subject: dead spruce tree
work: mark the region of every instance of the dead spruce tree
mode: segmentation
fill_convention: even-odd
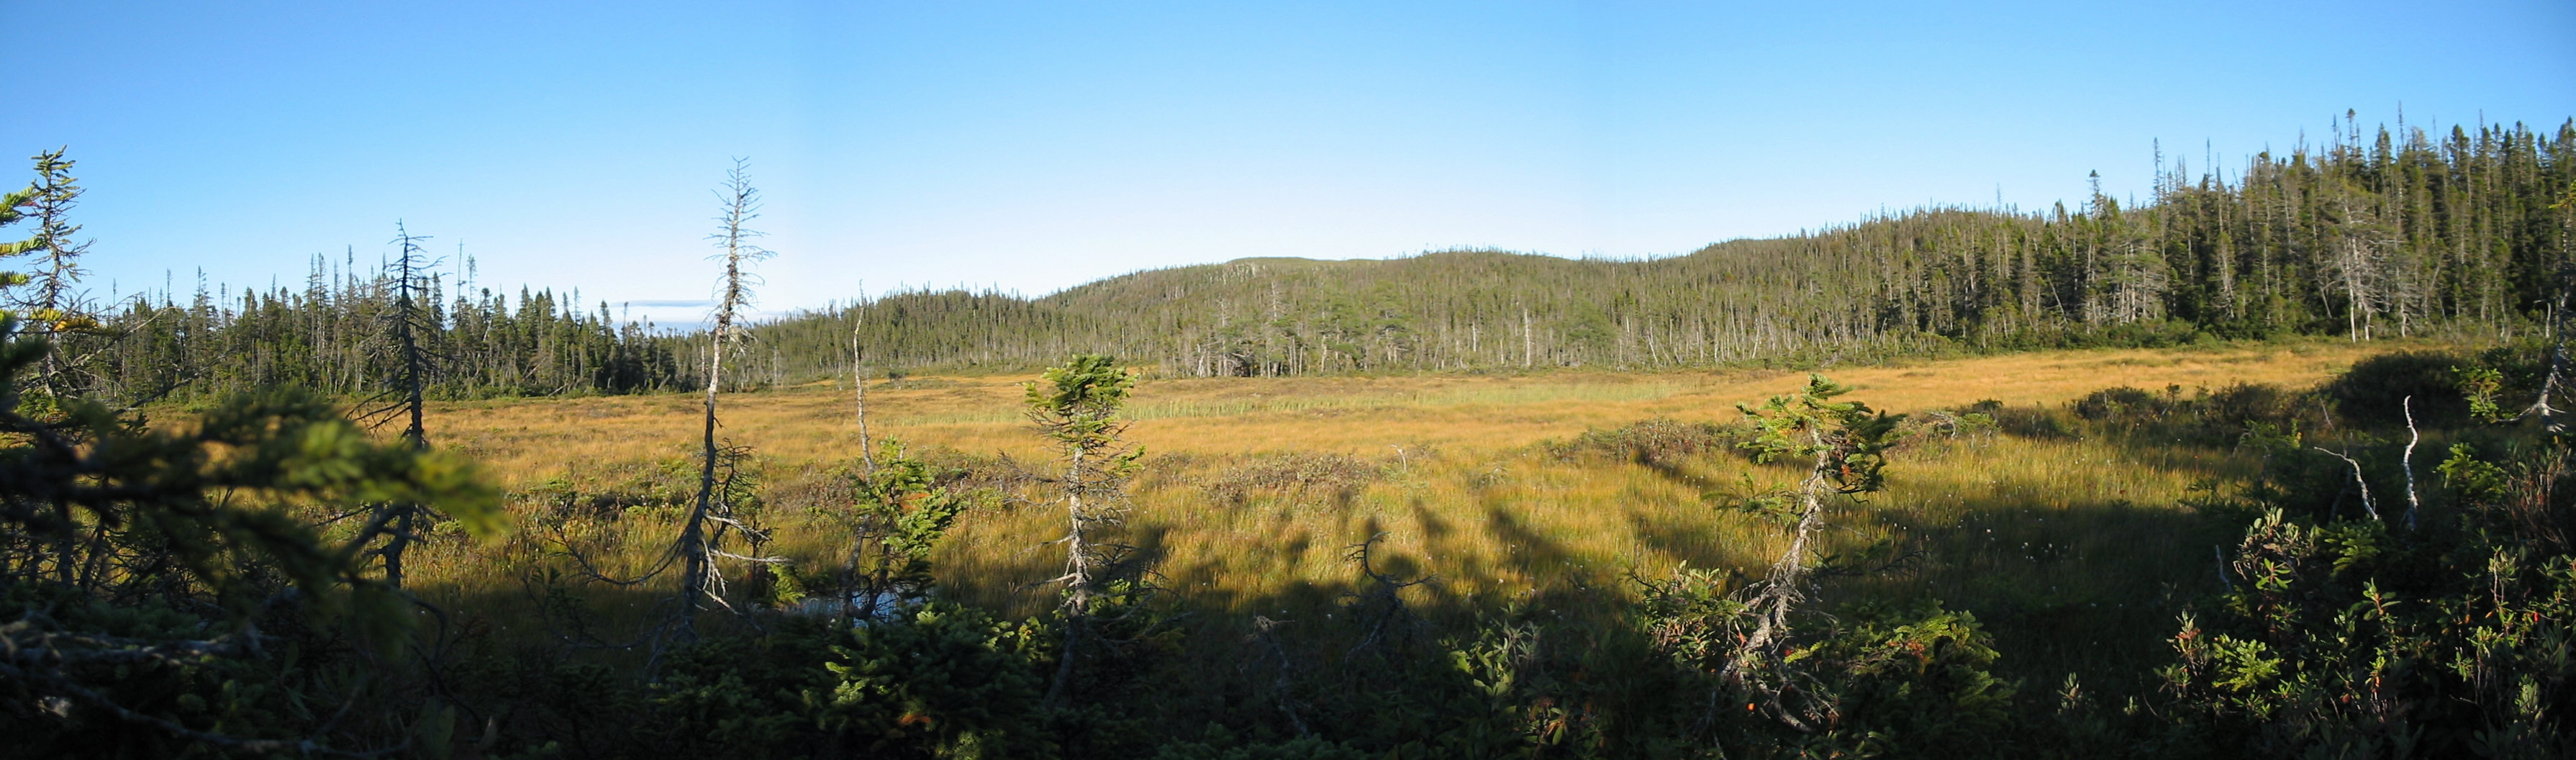
[[[1025,387],[1028,416],[1058,451],[1064,469],[1054,481],[1068,512],[1068,533],[1057,542],[1066,545],[1066,572],[1050,581],[1062,587],[1063,645],[1057,670],[1044,701],[1059,705],[1078,661],[1100,646],[1100,609],[1112,596],[1134,591],[1130,574],[1134,548],[1109,540],[1105,533],[1121,524],[1127,508],[1125,486],[1144,450],[1128,447],[1119,439],[1128,424],[1117,418],[1135,379],[1107,356],[1077,355]]]
[[[386,318],[396,356],[393,387],[370,401],[390,402],[357,415],[372,426],[398,418],[407,420],[401,437],[409,448],[420,452],[428,449],[425,431],[425,395],[429,355],[421,337],[437,328],[426,306],[431,298],[429,276],[438,263],[429,259],[421,243],[430,237],[410,235],[402,222],[397,221],[397,237],[390,241],[399,247],[396,259],[387,266],[393,276],[393,309]],[[405,551],[415,539],[422,508],[410,502],[383,502],[371,506],[368,520],[356,539],[361,545],[371,544],[378,535],[386,538],[385,544],[369,549],[367,554],[381,558],[386,582],[397,590],[403,586]]]
[[[1771,398],[1759,407],[1738,405],[1754,435],[1739,445],[1752,451],[1757,461],[1804,460],[1810,465],[1797,485],[1759,490],[1746,497],[1740,506],[1790,525],[1789,545],[1762,579],[1741,589],[1734,625],[1742,638],[1721,669],[1722,678],[1775,718],[1802,731],[1831,715],[1831,706],[1816,702],[1816,690],[1802,687],[1790,661],[1792,618],[1806,597],[1817,568],[1811,561],[1830,501],[1883,489],[1885,454],[1897,439],[1903,416],[1876,412],[1859,402],[1833,400],[1850,389],[1813,374],[1801,391]]]
[[[865,356],[861,339],[861,330],[865,317],[865,306],[856,308],[851,331],[851,369],[855,399],[855,415],[864,472],[871,476],[875,473],[877,465],[866,414],[865,387],[867,376],[864,363]]]
[[[718,557],[766,561],[722,552],[721,543],[727,529],[744,527],[733,515],[734,488],[720,488],[719,469],[730,472],[743,453],[736,447],[718,445],[718,404],[726,345],[741,339],[740,313],[750,305],[756,277],[744,268],[774,254],[750,242],[763,234],[745,226],[759,214],[758,192],[748,180],[747,161],[738,158],[724,186],[716,192],[721,202],[718,231],[709,237],[722,252],[712,258],[724,264],[712,319],[704,401],[700,487],[674,549],[682,563],[678,632],[681,640],[695,639],[696,614],[711,597],[721,606],[723,600],[715,596],[721,584],[712,561]]]
[[[2522,414],[2528,417],[2536,417],[2544,429],[2555,433],[2564,427],[2556,418],[2558,411],[2551,403],[2567,372],[2568,359],[2563,317],[2570,304],[2570,294],[2576,292],[2576,254],[2566,249],[2576,245],[2576,182],[2571,182],[2549,206],[2559,221],[2560,265],[2557,272],[2558,290],[2549,309],[2546,324],[2552,347],[2546,375],[2535,400]]]

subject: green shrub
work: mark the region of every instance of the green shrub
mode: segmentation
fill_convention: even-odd
[[[2468,363],[2467,358],[2447,352],[2406,351],[2375,355],[2361,361],[2326,385],[2323,391],[2334,401],[2342,423],[2364,427],[2403,428],[2406,424],[2404,407],[2409,398],[2417,426],[2427,428],[2451,428],[2470,423],[2469,402],[2461,391],[2455,368]]]
[[[2520,461],[2501,466],[2479,461],[2468,447],[2456,447],[2442,466],[2446,499],[2428,506],[2421,529],[2346,513],[2342,520],[2273,510],[2249,526],[2226,569],[2231,589],[2184,620],[2172,643],[2178,659],[2161,674],[2181,726],[2219,751],[2266,755],[2558,757],[2576,748],[2561,709],[2576,697],[2576,627],[2576,557],[2568,542],[2576,511],[2561,494],[2576,491],[2564,442],[2549,439]]]

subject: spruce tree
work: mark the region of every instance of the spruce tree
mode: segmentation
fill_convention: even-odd
[[[1041,434],[1056,448],[1063,467],[1054,481],[1066,510],[1065,572],[1051,581],[1064,589],[1059,607],[1065,634],[1057,670],[1045,701],[1058,704],[1074,679],[1078,662],[1096,656],[1102,643],[1101,610],[1129,587],[1133,548],[1117,542],[1107,533],[1123,523],[1127,508],[1125,485],[1145,452],[1120,441],[1127,423],[1118,416],[1134,383],[1134,376],[1104,355],[1076,355],[1025,386],[1026,412]]]

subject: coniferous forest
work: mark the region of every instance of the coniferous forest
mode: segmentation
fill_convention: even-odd
[[[1361,758],[2570,757],[2576,738],[2576,451],[2564,313],[2576,288],[2576,119],[2555,128],[2343,129],[2322,146],[2251,157],[2239,172],[2163,159],[2149,199],[2091,197],[2045,210],[1926,208],[1787,238],[1723,242],[1685,256],[1628,262],[1452,250],[1387,261],[1248,260],[1123,275],[1038,298],[956,291],[901,292],[764,323],[745,320],[760,195],[739,161],[720,189],[715,315],[702,330],[660,330],[552,290],[501,294],[450,279],[408,228],[383,263],[317,258],[304,287],[84,299],[78,181],[64,152],[38,154],[33,182],[1,199],[0,373],[0,757],[1061,758],[1356,760]],[[2063,348],[2320,342],[2404,340],[2297,385],[2105,387],[2047,406],[1985,400],[1898,412],[1821,373],[1762,399],[1482,452],[1146,452],[1129,426],[1149,376],[1282,389],[1350,374],[1850,365]],[[853,409],[855,433],[792,463],[738,440],[746,393],[866,369],[1030,374],[1006,414],[1037,460],[869,437],[867,385],[796,411]],[[504,487],[456,419],[497,420],[525,406],[548,470]],[[579,461],[608,431],[606,402],[627,402],[694,431],[650,461]],[[1166,561],[1193,551],[1304,562],[1264,579]],[[1626,566],[1589,565],[1576,533],[1625,533]],[[1284,442],[1338,414],[1261,417]],[[543,398],[437,407],[436,400],[660,394],[642,399]],[[1537,522],[1549,508],[1597,521],[1561,531]]]
[[[2239,172],[2173,162],[2160,168],[2153,196],[2134,203],[2099,195],[2042,210],[1923,208],[1788,238],[1721,242],[1684,256],[1639,261],[1571,260],[1494,251],[1445,251],[1389,261],[1262,259],[1128,274],[1035,299],[951,291],[905,293],[765,326],[761,340],[791,357],[828,357],[856,326],[878,359],[893,366],[1030,366],[1079,347],[1102,347],[1182,375],[1283,375],[1556,366],[1665,367],[1936,352],[2299,335],[2516,334],[2546,319],[2561,269],[2576,255],[2567,210],[2551,208],[2576,176],[2576,123],[2540,132],[2516,125],[2344,133],[2324,146],[2253,156]]]
[[[1127,274],[1035,298],[960,290],[898,292],[752,327],[738,382],[794,382],[846,372],[854,330],[871,366],[895,370],[1031,370],[1077,350],[1103,351],[1180,376],[1261,376],[1560,367],[1642,368],[1822,362],[2084,345],[2146,345],[2298,335],[2370,337],[2524,335],[2549,319],[2563,270],[2576,260],[2576,216],[2553,205],[2576,178],[2576,123],[2543,131],[2516,125],[2341,132],[2326,144],[2248,158],[2240,171],[2162,160],[2152,197],[2129,201],[2100,195],[2042,209],[1921,208],[1786,238],[1721,242],[1684,256],[1643,260],[1579,260],[1497,251],[1442,251],[1391,260],[1256,259]],[[379,391],[390,376],[380,357],[393,279],[380,268],[317,258],[304,287],[144,295],[99,309],[124,337],[101,354],[101,377],[129,387],[208,395],[289,383],[353,395]],[[705,339],[618,320],[611,305],[551,292],[458,292],[452,278],[428,280],[434,394],[444,397],[644,392],[694,386]]]

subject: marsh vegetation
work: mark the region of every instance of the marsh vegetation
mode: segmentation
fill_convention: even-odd
[[[321,277],[306,291],[89,308],[60,297],[82,250],[40,201],[77,196],[58,153],[9,205],[38,211],[37,275],[7,277],[0,337],[0,731],[26,756],[839,757],[1077,758],[2565,756],[2576,744],[2561,712],[2576,685],[2576,508],[2565,419],[2564,301],[2576,227],[2570,136],[2497,129],[2447,140],[2342,137],[2320,157],[2262,158],[2240,183],[2168,181],[2152,206],[2021,216],[1940,210],[1660,262],[1532,262],[1481,252],[1382,263],[1454,273],[1423,315],[1288,294],[1290,281],[1386,296],[1385,280],[1288,263],[1133,275],[1094,290],[1215,277],[1133,322],[1080,317],[1074,291],[1047,302],[917,293],[764,325],[743,324],[758,198],[738,165],[724,196],[722,308],[706,333],[660,335],[529,297],[449,299],[409,229],[391,273]],[[1545,305],[1498,285],[1520,265],[1564,268],[1581,287]],[[1236,298],[1245,277],[1270,293],[1258,319]]]

